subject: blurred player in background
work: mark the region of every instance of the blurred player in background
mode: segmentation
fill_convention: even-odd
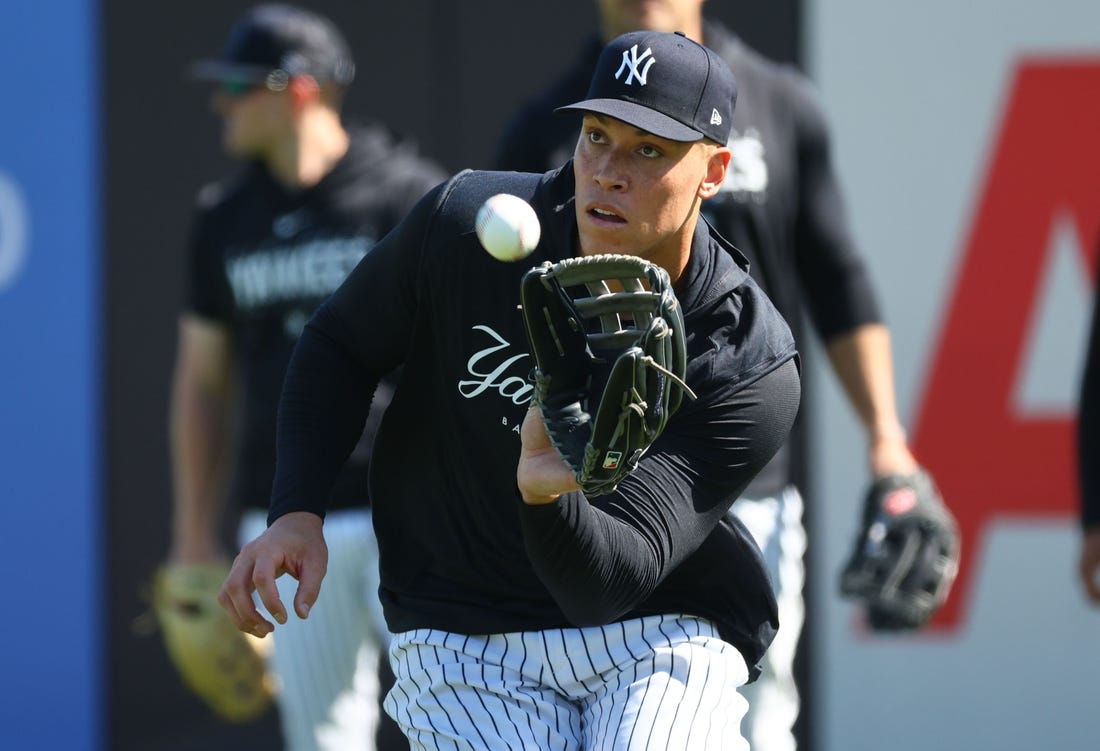
[[[1081,520],[1083,533],[1082,548],[1079,560],[1079,575],[1087,598],[1095,605],[1100,605],[1100,295],[1096,296],[1093,305],[1093,311],[1086,356],[1086,363],[1080,390],[1078,434],[1078,462],[1081,498]]]
[[[583,95],[603,41],[635,28],[682,32],[713,49],[729,63],[740,85],[729,144],[733,156],[722,191],[704,203],[703,213],[719,232],[750,258],[751,272],[789,322],[802,351],[806,314],[824,343],[830,362],[866,434],[869,470],[874,477],[917,469],[896,410],[890,338],[881,316],[867,271],[853,244],[831,162],[826,124],[810,82],[792,68],[768,61],[725,27],[703,16],[703,0],[597,0],[601,33],[590,38],[572,67],[542,92],[527,101],[506,127],[494,159],[496,168],[538,172],[562,164],[573,151],[579,132],[579,121],[552,114],[554,109]],[[752,532],[768,561],[779,601],[780,631],[768,654],[763,676],[744,690],[751,704],[742,729],[755,751],[783,751],[796,747],[792,729],[800,706],[793,665],[804,617],[803,601],[805,534],[802,524],[803,503],[799,485],[805,476],[805,435],[799,423],[785,446],[731,509]]]
[[[345,127],[341,114],[342,99],[356,71],[347,43],[330,20],[293,6],[271,4],[254,7],[233,26],[221,56],[194,65],[193,76],[216,84],[211,104],[223,121],[224,151],[244,164],[238,175],[202,190],[193,227],[170,410],[174,497],[169,565],[203,564],[228,557],[219,540],[226,495],[241,512],[239,540],[251,540],[265,528],[275,463],[275,420],[284,372],[299,333],[317,306],[428,189],[445,179],[446,174],[376,123]],[[331,491],[325,536],[330,556],[325,600],[307,621],[286,626],[275,641],[272,662],[280,687],[280,714],[287,747],[293,751],[371,749],[380,709],[377,670],[380,649],[388,640],[377,596],[378,564],[366,479],[375,424],[390,395],[385,382],[376,395],[371,421]]]

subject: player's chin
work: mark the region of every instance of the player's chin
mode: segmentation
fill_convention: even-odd
[[[222,133],[222,144],[224,152],[231,157],[245,159],[252,158],[256,156],[257,149],[243,133],[238,129],[227,123]]]
[[[222,139],[222,146],[223,150],[229,157],[242,158],[247,155],[247,150],[231,129],[227,129],[223,132]]]
[[[627,223],[610,223],[603,220],[595,219],[591,221],[581,221],[578,225],[578,232],[581,251],[581,255],[588,256],[602,254],[636,254],[632,249],[637,246],[637,242],[632,242]]]

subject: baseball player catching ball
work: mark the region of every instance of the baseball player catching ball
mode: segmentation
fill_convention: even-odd
[[[727,509],[783,443],[801,399],[797,355],[789,328],[747,272],[746,260],[700,218],[700,203],[720,189],[730,162],[728,140],[737,84],[727,65],[709,49],[676,33],[633,32],[614,39],[603,50],[586,97],[569,108],[583,113],[583,135],[569,164],[544,174],[464,171],[433,191],[366,256],[305,328],[289,367],[280,406],[277,468],[267,530],[241,550],[218,598],[239,628],[262,637],[311,612],[326,572],[325,503],[337,469],[357,440],[379,376],[404,366],[375,444],[372,481],[385,617],[394,636],[390,654],[397,680],[384,705],[417,749],[747,749],[738,727],[747,705],[737,688],[752,680],[778,625],[776,603],[760,550]],[[675,412],[629,401],[620,420],[634,441],[632,409],[660,418],[643,447],[621,458],[634,471],[592,491],[584,480],[618,463],[610,451],[578,471],[557,441],[563,422],[587,432],[586,413],[554,399],[562,372],[549,375],[554,345],[530,353],[526,339],[544,317],[553,326],[556,296],[536,278],[579,256],[597,263],[606,253],[641,257],[651,277],[648,288],[616,284],[576,307],[590,311],[622,297],[659,297],[665,317],[650,324],[641,347],[626,352],[647,381],[638,390],[663,394],[674,384],[685,394]],[[534,254],[518,264],[496,261],[479,246],[474,227],[479,206],[499,192],[518,196],[533,205],[542,226]],[[565,354],[585,331],[562,325],[551,338]],[[275,579],[286,572],[299,581],[293,603],[282,600]],[[653,345],[666,348],[668,367],[648,369]],[[256,592],[278,627],[256,609]]]

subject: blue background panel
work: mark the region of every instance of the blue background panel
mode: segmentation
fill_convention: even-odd
[[[99,462],[99,247],[96,8],[90,0],[50,0],[40,3],[5,3],[0,9],[0,69],[5,71],[5,107],[0,122],[0,527],[4,535],[6,611],[0,629],[0,729],[0,746],[15,749],[91,749],[100,747],[102,681]]]

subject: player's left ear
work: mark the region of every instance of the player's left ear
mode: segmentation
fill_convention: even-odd
[[[724,181],[731,161],[731,151],[728,146],[715,147],[704,145],[708,152],[706,172],[699,189],[699,197],[705,199],[711,197],[719,192]]]
[[[320,86],[316,80],[311,75],[295,75],[290,79],[287,89],[291,97],[293,104],[296,109],[301,109],[318,98],[320,94]]]

